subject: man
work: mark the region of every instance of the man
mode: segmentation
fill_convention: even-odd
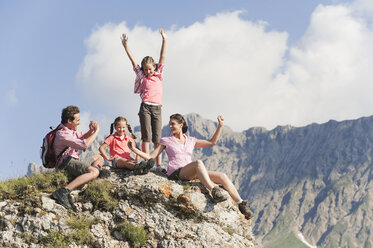
[[[89,131],[84,134],[80,131],[76,131],[80,123],[80,109],[76,106],[68,106],[62,110],[60,129],[56,134],[54,145],[54,150],[55,154],[62,154],[58,160],[56,165],[56,169],[65,170],[68,174],[74,178],[69,184],[53,192],[52,197],[60,204],[69,210],[74,207],[70,193],[74,189],[98,177],[100,174],[101,169],[104,164],[104,160],[102,156],[96,154],[89,158],[88,161],[84,161],[80,160],[80,154],[79,150],[85,151],[93,142],[96,138],[99,131],[99,126],[97,122],[91,121],[89,125]]]

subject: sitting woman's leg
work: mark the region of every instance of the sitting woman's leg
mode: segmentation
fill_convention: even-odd
[[[208,172],[203,163],[200,159],[196,161],[192,162],[185,166],[180,170],[179,178],[182,180],[191,180],[197,177],[206,188],[210,190],[215,186],[213,182],[210,179]]]
[[[210,178],[212,181],[213,182],[217,184],[221,184],[228,192],[235,202],[241,202],[242,200],[236,188],[233,184],[232,182],[225,173],[217,172],[213,171],[209,171],[208,174]]]

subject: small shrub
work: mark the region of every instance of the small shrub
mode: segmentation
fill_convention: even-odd
[[[147,232],[141,227],[137,227],[132,224],[128,222],[124,222],[118,226],[118,228],[120,232],[125,239],[126,240],[130,242],[135,246],[140,246],[146,242],[147,238]]]
[[[234,233],[234,229],[230,226],[228,226],[222,229],[225,230],[228,234],[232,236]]]
[[[93,222],[93,220],[88,218],[82,217],[78,217],[72,216],[68,222],[67,223],[70,227],[74,229],[74,230],[70,236],[77,244],[90,244],[92,241],[92,237],[89,231],[89,229]]]
[[[41,243],[49,247],[65,247],[72,242],[78,245],[88,245],[90,248],[95,246],[92,236],[90,232],[90,228],[93,224],[98,223],[98,220],[92,218],[84,217],[78,217],[71,215],[67,223],[73,230],[70,234],[64,234],[57,231],[50,231],[48,235],[40,239]]]
[[[118,204],[118,200],[114,198],[110,192],[114,186],[108,181],[106,180],[96,180],[94,181],[89,183],[87,189],[81,193],[81,197],[83,198],[83,201],[89,201],[92,203],[93,207],[93,211],[98,209],[103,210],[110,211],[114,209],[117,205]]]
[[[189,184],[185,184],[183,187],[184,191],[189,190],[191,186]]]
[[[71,242],[71,237],[68,235],[63,234],[58,231],[56,231],[52,230],[54,231],[49,231],[48,235],[44,237],[41,238],[40,241],[43,244],[48,247],[67,247]]]

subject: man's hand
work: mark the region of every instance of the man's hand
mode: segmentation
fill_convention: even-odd
[[[219,126],[223,126],[224,124],[224,118],[220,115],[218,115],[217,120],[218,120],[218,124]]]

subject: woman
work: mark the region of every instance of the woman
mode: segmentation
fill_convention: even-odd
[[[165,149],[168,156],[169,162],[167,169],[168,180],[183,180],[188,181],[197,177],[204,186],[211,191],[212,198],[217,202],[219,202],[227,200],[223,193],[221,188],[216,184],[221,184],[226,189],[230,195],[238,204],[239,209],[246,219],[250,219],[251,213],[248,207],[248,201],[241,198],[237,190],[229,178],[224,173],[213,171],[208,171],[201,160],[192,161],[191,159],[194,147],[202,148],[211,146],[216,144],[220,136],[224,121],[223,117],[219,115],[217,118],[218,120],[218,126],[213,136],[210,140],[201,140],[194,137],[190,137],[185,135],[188,129],[187,123],[181,114],[175,114],[170,116],[169,126],[171,133],[170,137],[161,138],[160,142],[160,146],[156,147],[150,154],[145,153],[130,144],[128,144],[131,150],[138,155],[147,160],[148,159],[157,157]]]

